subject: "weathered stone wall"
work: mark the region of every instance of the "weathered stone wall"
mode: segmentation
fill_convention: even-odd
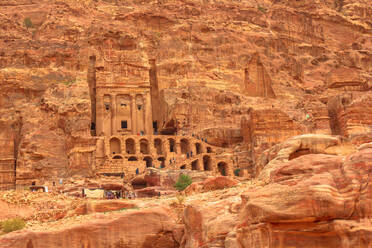
[[[140,135],[126,135],[124,136],[114,136],[103,138],[102,136],[99,147],[97,144],[96,158],[97,172],[104,174],[116,173],[117,174],[122,174],[129,178],[135,175],[137,170],[141,174],[147,167],[151,167],[171,169],[185,169],[203,171],[211,171],[225,175],[232,175],[234,167],[236,167],[230,157],[223,154],[223,149],[208,144],[195,138],[182,136],[150,135],[138,136]],[[103,140],[104,145],[100,144]]]

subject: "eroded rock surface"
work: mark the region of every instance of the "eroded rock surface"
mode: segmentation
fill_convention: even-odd
[[[84,223],[71,226],[59,230],[39,231],[32,231],[9,234],[0,239],[0,247],[18,248],[23,247],[38,247],[42,248],[63,247],[79,248],[84,247],[158,247],[174,248],[179,247],[177,237],[179,240],[179,227],[176,223],[169,210],[161,207],[143,210],[132,210],[122,213],[118,213],[113,216],[107,217],[102,214]]]

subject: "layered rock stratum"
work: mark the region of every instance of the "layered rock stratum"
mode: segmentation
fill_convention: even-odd
[[[70,196],[33,193],[3,193],[0,202],[0,220],[20,215],[29,222],[26,230],[0,236],[0,247],[12,248],[53,247],[181,247],[185,248],[210,247],[242,248],[257,247],[365,247],[371,246],[371,190],[369,186],[372,158],[372,7],[369,0],[254,0],[192,1],[164,0],[146,1],[95,0],[1,0],[0,5],[0,164],[2,169],[0,189],[21,188],[34,182],[57,182],[59,178],[75,181],[72,186],[59,189]],[[81,185],[112,186],[118,182],[95,182],[93,163],[97,137],[91,135],[92,109],[93,104],[88,83],[96,72],[116,80],[142,74],[144,70],[150,70],[148,77],[157,77],[160,105],[154,107],[162,121],[164,130],[175,130],[178,135],[202,136],[211,145],[225,149],[222,155],[231,159],[242,177],[199,178],[186,191],[188,195],[183,198],[161,197],[144,200],[92,201],[71,197],[78,194]],[[150,173],[135,179],[153,188],[142,189],[143,195],[151,196],[170,191],[178,172]],[[109,66],[116,63],[127,67]],[[86,178],[78,184],[76,178]]]
[[[249,160],[255,160],[260,152],[294,135],[306,133],[320,133],[342,135],[353,138],[357,143],[370,141],[371,128],[371,49],[372,45],[370,16],[372,12],[368,0],[322,1],[154,1],[150,2],[116,1],[17,1],[3,0],[0,5],[1,36],[0,41],[1,137],[14,143],[14,158],[17,164],[16,180],[21,184],[28,184],[34,179],[90,173],[90,152],[95,149],[95,141],[90,139],[89,131],[91,119],[89,91],[87,81],[89,77],[90,56],[96,55],[95,70],[111,71],[104,64],[109,60],[150,68],[149,59],[155,59],[161,102],[159,110],[167,125],[177,128],[180,133],[199,134],[207,138],[211,144],[231,148],[245,141],[250,152],[249,158],[237,156],[241,164],[249,165]],[[120,73],[136,74],[135,70]]]

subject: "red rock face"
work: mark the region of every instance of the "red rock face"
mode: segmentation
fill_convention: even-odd
[[[95,82],[91,80],[96,74],[98,82],[105,76],[110,75],[113,81],[132,81],[136,78],[149,78],[156,83],[158,94],[150,96],[153,100],[162,103],[153,108],[154,119],[159,122],[159,131],[201,135],[215,145],[232,148],[243,140],[240,123],[250,108],[259,111],[274,107],[280,111],[279,124],[284,128],[265,136],[257,135],[259,150],[278,142],[291,133],[330,133],[330,124],[326,106],[329,97],[338,95],[344,89],[370,96],[371,64],[370,6],[365,1],[329,2],[316,3],[292,1],[258,2],[254,1],[217,3],[127,3],[108,1],[38,1],[16,1],[6,0],[0,4],[0,23],[2,36],[0,40],[0,114],[8,132],[14,134],[17,185],[48,181],[74,174],[89,174],[95,143],[89,136],[91,123],[95,115],[95,99],[91,97]],[[351,117],[351,109],[337,118],[340,123],[350,123],[345,118],[372,119],[368,109],[357,117]],[[265,130],[276,129],[269,118],[276,118],[271,114],[263,114]],[[357,129],[369,130],[371,124],[367,121],[352,124]],[[349,130],[341,133],[348,135]]]
[[[371,127],[372,121],[370,117],[372,112],[370,102],[372,101],[372,97],[369,95],[365,95],[357,92],[355,93],[346,93],[333,98],[329,102],[328,107],[331,117],[332,125],[332,129],[333,133],[345,136],[351,138],[355,144],[359,144],[372,141],[372,131]]]
[[[179,240],[175,240],[174,237],[180,237],[176,232],[180,229],[165,208],[153,208],[155,209],[142,211],[134,210],[118,214],[112,219],[102,216],[83,224],[72,226],[66,229],[52,231],[15,233],[8,236],[0,241],[0,247],[8,248],[29,247],[51,248],[54,247],[110,247],[140,247],[147,248],[154,247],[159,248],[163,247],[168,248],[177,248]]]
[[[371,211],[371,190],[369,186],[369,176],[372,163],[372,152],[371,147],[366,145],[357,152],[346,157],[321,154],[315,154],[305,155],[285,163],[271,164],[260,173],[266,183],[242,187],[246,191],[241,195],[241,199],[237,198],[239,190],[231,189],[221,194],[212,195],[213,201],[202,199],[196,199],[190,203],[184,212],[185,226],[185,242],[182,247],[331,247],[368,247],[371,241],[370,223]],[[269,173],[264,172],[269,169]]]
[[[188,207],[185,213],[186,233],[182,247],[218,246],[223,247],[366,247],[370,241],[369,221],[370,217],[368,175],[369,171],[370,149],[364,149],[344,159],[337,156],[338,148],[347,150],[340,141],[349,140],[351,147],[372,141],[372,112],[371,108],[372,50],[371,22],[372,10],[368,0],[306,1],[284,0],[210,1],[158,1],[148,2],[48,0],[2,0],[0,6],[0,190],[32,184],[42,184],[77,175],[93,176],[96,145],[95,132],[90,127],[95,115],[94,85],[109,77],[111,83],[124,85],[135,82],[140,85],[144,79],[153,81],[151,100],[158,103],[152,110],[153,117],[159,124],[159,132],[194,135],[207,139],[210,144],[224,148],[229,152],[218,154],[222,158],[231,158],[235,166],[250,170],[251,176],[258,175],[265,185],[244,194],[241,212],[235,196],[215,204]],[[26,239],[6,239],[12,247],[43,247],[49,239],[55,247],[61,247],[71,235],[65,232],[40,234],[19,234]],[[155,244],[172,247],[168,230],[162,230],[156,222],[153,229],[142,232],[150,235],[149,242],[134,240],[134,247],[149,247]],[[341,135],[343,137],[309,145],[295,139],[283,147],[277,144],[293,136],[308,133]],[[73,246],[86,230],[94,233],[87,239],[95,241],[97,229],[89,225],[78,229],[68,245]],[[110,231],[110,245],[116,244],[115,236],[121,224],[98,223]],[[174,177],[162,181],[157,177],[147,179],[150,184],[172,186]],[[131,228],[126,226],[125,231],[132,235]],[[217,213],[226,218],[218,220]],[[160,239],[153,238],[161,232]],[[227,211],[222,204],[229,206]]]
[[[372,150],[368,148],[351,155],[344,161],[342,157],[325,155],[307,155],[283,164],[277,165],[270,173],[269,184],[253,192],[248,192],[242,196],[243,202],[241,216],[243,220],[242,225],[237,232],[238,240],[246,247],[263,247],[267,245],[271,247],[287,247],[291,246],[298,247],[323,247],[332,246],[350,247],[354,246],[367,247],[371,241],[369,238],[365,239],[365,235],[370,236],[369,227],[363,224],[363,220],[370,218],[370,201],[371,193],[368,185],[370,169],[372,165]],[[358,231],[354,230],[349,226],[357,227]]]

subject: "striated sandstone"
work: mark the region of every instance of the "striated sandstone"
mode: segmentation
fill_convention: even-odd
[[[174,235],[179,229],[167,208],[158,207],[158,208],[139,210],[133,210],[114,215],[115,218],[99,215],[85,223],[73,225],[65,229],[42,231],[30,231],[14,233],[9,234],[1,238],[0,247],[10,247],[14,248],[23,247],[38,247],[42,248],[63,247],[79,248],[84,247],[108,247],[113,246],[119,247],[158,247],[173,248],[178,247],[179,240],[175,240]]]
[[[326,111],[328,99],[346,89],[364,96],[370,94],[371,64],[370,5],[364,0],[337,2],[258,1],[211,3],[187,2],[182,4],[166,1],[146,3],[111,1],[15,1],[5,0],[0,5],[1,38],[0,43],[1,121],[15,147],[14,155],[1,157],[4,177],[2,188],[38,183],[47,183],[76,174],[92,174],[96,140],[89,136],[92,121],[100,114],[95,107],[101,102],[93,97],[95,88],[99,84],[128,82],[137,85],[142,80],[151,81],[150,96],[146,95],[154,104],[151,115],[158,123],[158,132],[200,135],[213,145],[232,148],[244,140],[240,123],[250,108],[254,111],[269,110],[274,106],[280,110],[280,126],[285,127],[281,136],[280,130],[258,140],[261,145],[258,150],[269,148],[273,142],[281,142],[291,134],[301,134],[311,132],[329,134],[333,124]],[[267,118],[275,118],[270,114],[263,114],[265,121],[262,126],[267,132],[277,127]],[[366,121],[360,124],[354,123],[356,129],[369,130],[370,124]],[[371,119],[369,111],[357,118]],[[235,160],[248,160],[235,153]],[[27,18],[33,23],[30,27],[24,25]],[[18,171],[14,179],[11,172],[15,167]],[[145,121],[147,130],[151,129],[149,120]],[[18,166],[12,166],[11,157]],[[256,156],[251,154],[249,159],[254,160]],[[307,113],[312,117],[305,121]]]

